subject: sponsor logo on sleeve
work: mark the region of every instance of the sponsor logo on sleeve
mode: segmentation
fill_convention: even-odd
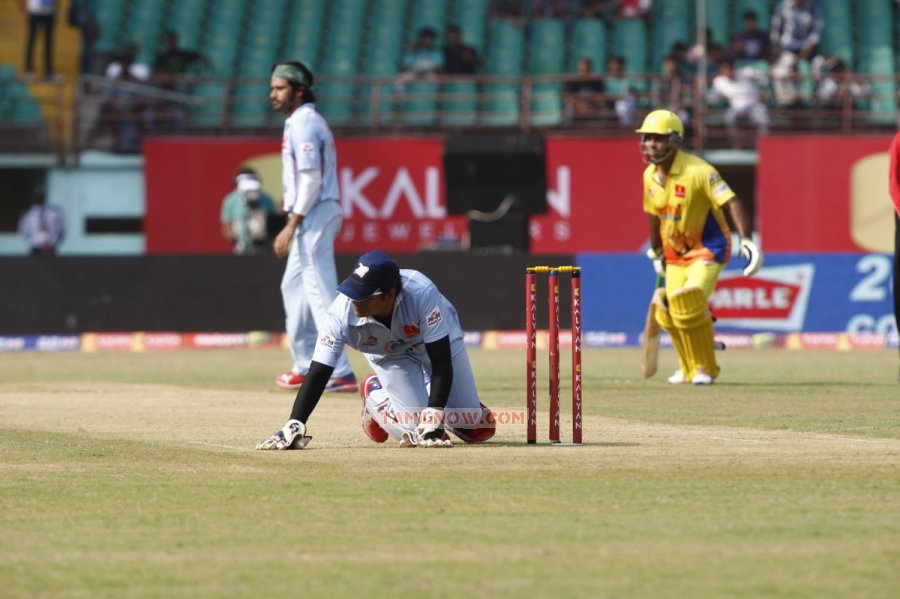
[[[439,307],[435,307],[426,317],[426,324],[430,329],[437,325],[442,321],[442,315]]]
[[[310,158],[315,156],[315,148],[313,143],[306,142],[306,143],[301,144],[300,149],[300,153],[305,157]]]
[[[722,177],[719,173],[715,171],[710,173],[709,178],[709,184],[711,187],[715,186],[718,182],[722,181]]]
[[[333,350],[337,347],[337,343],[335,339],[331,336],[327,334],[320,335],[319,341],[323,346],[329,349]]]

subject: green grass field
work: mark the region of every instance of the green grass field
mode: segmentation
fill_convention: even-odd
[[[663,350],[661,373],[651,381],[639,380],[638,350],[585,351],[585,447],[549,447],[546,414],[541,413],[539,446],[526,446],[524,426],[504,426],[489,444],[428,450],[371,444],[359,427],[360,398],[357,394],[326,395],[308,424],[313,443],[303,452],[255,452],[253,446],[285,423],[294,396],[271,383],[288,361],[285,351],[257,350],[132,354],[5,354],[0,357],[0,584],[1,597],[497,597],[548,596],[611,597],[896,597],[900,586],[900,394],[896,351],[839,352],[729,351],[722,355],[723,374],[713,388],[671,387],[663,379],[674,366],[672,350]],[[494,408],[524,408],[523,352],[472,351],[483,402]],[[358,374],[366,372],[357,354],[351,355]]]

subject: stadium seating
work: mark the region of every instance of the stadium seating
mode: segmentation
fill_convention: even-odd
[[[37,102],[24,83],[18,76],[14,66],[0,63],[0,122],[4,123],[4,128],[8,127],[17,128],[31,128],[43,125],[43,119]]]
[[[640,74],[648,72],[648,50],[649,41],[645,22],[640,19],[617,19],[613,25],[613,38],[612,42],[616,53],[625,57],[626,63],[625,67],[627,72]]]
[[[180,0],[171,5],[166,22],[166,29],[173,31],[178,37],[180,47],[193,50],[200,50],[199,42],[205,15],[207,0]]]
[[[608,38],[605,24],[602,20],[590,18],[577,20],[572,28],[568,70],[574,73],[578,59],[586,56],[592,60],[595,70],[601,70],[605,68],[607,57],[607,48]]]
[[[835,26],[835,24],[845,23],[851,24],[851,13],[849,0],[820,0],[818,4],[822,11],[824,21],[826,25],[823,31],[819,51],[823,54],[829,56],[838,56],[850,64],[854,64],[854,54],[852,44],[853,28],[849,26]]]
[[[533,76],[550,75],[558,75],[564,73],[564,61],[566,45],[565,24],[560,18],[537,19],[532,25],[528,56],[528,74]],[[542,82],[538,80],[533,84],[531,107],[533,125],[550,125],[559,124],[562,120],[562,84],[558,82]]]
[[[707,26],[710,31],[711,39],[707,43],[716,43],[727,46],[730,42],[731,36],[734,29],[730,26],[732,21],[728,3],[720,1],[718,2],[706,2],[706,8]],[[658,24],[660,20],[655,20],[654,25]],[[741,28],[742,23],[736,26]],[[695,23],[692,28],[696,27]]]
[[[126,44],[135,44],[139,50],[138,61],[151,66],[158,49],[163,25],[167,0],[141,0],[132,4],[131,9],[128,13],[124,26],[123,39]]]
[[[454,0],[451,9],[451,22],[458,25],[461,29],[464,43],[473,47],[480,56],[485,56],[486,38],[490,0]]]
[[[128,12],[131,2],[127,0],[96,0],[95,18],[99,29],[99,38],[95,41],[94,50],[99,53],[113,53],[120,50],[120,41],[119,34],[121,30],[121,25]]]
[[[680,42],[689,45],[694,36],[691,19],[693,0],[669,0],[665,2],[658,2],[653,5],[653,39],[651,72],[659,72],[661,68],[663,59],[671,50],[673,43]],[[708,3],[714,5],[719,3]]]
[[[522,58],[524,54],[525,38],[522,27],[505,19],[492,19],[489,27],[490,35],[490,43],[487,62],[487,72],[492,75],[517,77],[522,75]],[[518,122],[520,110],[519,104],[520,84],[516,82],[490,83],[485,86],[485,104],[483,112],[483,123],[491,125],[513,125]]]
[[[326,0],[305,0],[293,3],[292,14],[286,15],[288,23],[282,55],[277,57],[273,60],[299,60],[308,66],[314,73],[318,73],[319,59],[325,25],[326,11]]]

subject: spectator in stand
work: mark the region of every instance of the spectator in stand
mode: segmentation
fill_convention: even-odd
[[[766,60],[769,53],[769,37],[768,33],[758,28],[758,14],[751,9],[744,12],[743,19],[744,28],[733,35],[731,46],[732,55],[735,60]]]
[[[618,0],[579,0],[577,9],[577,13],[584,18],[597,18],[610,19],[616,16],[618,8]]]
[[[237,255],[249,255],[266,252],[268,248],[268,221],[271,216],[279,214],[273,199],[270,195],[263,191],[258,173],[253,168],[241,167],[235,175],[235,189],[224,198],[221,207],[220,216],[222,236],[233,245],[233,253]]]
[[[491,0],[490,7],[490,14],[492,18],[498,18],[510,20],[517,22],[521,22],[523,18],[522,4],[521,0]]]
[[[625,59],[621,56],[612,56],[607,61],[607,74],[605,80],[607,95],[614,98],[613,103],[619,123],[626,126],[630,125],[633,121],[639,92],[634,84],[628,77],[625,71]]]
[[[443,54],[443,69],[446,74],[453,75],[464,75],[475,74],[479,61],[477,54],[474,48],[463,43],[462,39],[462,35],[460,27],[454,24],[447,25],[445,36],[445,43],[442,48]]]
[[[114,141],[114,151],[121,153],[139,153],[141,149],[141,138],[143,134],[153,131],[153,115],[152,108],[139,86],[146,83],[150,77],[149,68],[144,64],[136,62],[138,54],[137,45],[129,45],[118,60],[110,64],[106,70],[106,79],[111,82],[100,110],[100,131],[113,133]]]
[[[43,31],[44,45],[44,63],[45,79],[50,80],[55,80],[59,77],[54,73],[53,62],[53,50],[55,11],[55,0],[22,0],[21,4],[28,17],[28,29],[25,53],[25,64],[26,78],[30,79],[34,77],[33,55],[34,45],[39,29]]]
[[[201,53],[179,47],[178,36],[174,31],[169,30],[163,33],[164,43],[164,49],[156,55],[153,66],[153,73],[162,88],[168,90],[184,90],[179,85],[181,77],[190,72],[194,68],[199,67],[212,68],[209,60]]]
[[[685,124],[690,121],[690,111],[685,107],[683,98],[685,82],[679,71],[679,62],[676,54],[670,54],[663,58],[662,73],[651,81],[650,95],[652,104],[668,110],[678,115]]]
[[[531,15],[535,18],[566,18],[571,16],[572,8],[570,0],[531,0]]]
[[[817,81],[816,94],[817,104],[822,107],[837,109],[842,108],[846,102],[856,105],[871,95],[871,88],[867,81],[850,70],[842,59],[833,56],[826,58],[818,56],[812,60],[812,76]]]
[[[105,77],[110,80],[116,80],[121,78],[125,74],[131,79],[141,82],[147,82],[150,78],[150,68],[145,64],[137,61],[139,53],[138,45],[130,44],[123,51],[118,58],[109,64],[105,71]]]
[[[179,47],[177,33],[167,30],[164,34],[164,49],[155,58],[153,68],[154,78],[160,88],[166,91],[187,94],[192,93],[192,85],[184,79],[186,75],[201,68],[213,68],[208,59],[201,53]],[[187,111],[183,102],[170,97],[163,99],[156,104],[156,122],[161,129],[179,132],[183,130],[187,115]]]
[[[63,241],[65,234],[65,221],[63,211],[59,207],[46,204],[46,187],[44,183],[40,183],[33,188],[31,196],[31,207],[21,215],[18,225],[18,231],[28,246],[32,256],[50,256],[55,255],[58,245]]]
[[[96,22],[96,0],[71,0],[69,16],[69,24],[80,29],[81,37],[81,51],[79,65],[81,74],[91,73],[93,61],[93,45],[100,35],[100,29]]]
[[[772,49],[775,61],[771,69],[774,91],[779,104],[787,106],[794,106],[800,101],[801,95],[798,84],[800,77],[797,61],[810,61],[814,55],[824,27],[824,20],[820,8],[811,0],[784,0],[773,11],[770,34]]]
[[[606,101],[604,80],[598,75],[593,72],[593,63],[589,57],[581,57],[577,63],[577,73],[580,78],[568,80],[564,85],[563,95],[565,106],[565,114],[568,122],[597,118],[602,110],[609,107]]]
[[[713,102],[723,98],[729,104],[725,114],[725,121],[733,148],[738,149],[743,146],[737,131],[737,124],[740,119],[749,119],[757,128],[758,135],[767,134],[769,122],[768,110],[761,97],[759,85],[767,83],[766,77],[757,70],[748,66],[735,70],[733,61],[727,60],[720,65],[718,74],[713,80],[709,98]]]
[[[649,18],[652,8],[652,0],[619,0],[617,15],[621,18]]]
[[[420,30],[414,43],[401,59],[402,70],[396,80],[396,91],[398,95],[404,95],[406,83],[418,79],[433,80],[435,76],[443,70],[443,50],[436,45],[437,34],[433,28],[425,27]]]

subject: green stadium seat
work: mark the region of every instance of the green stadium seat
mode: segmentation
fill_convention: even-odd
[[[226,2],[211,2],[207,28],[202,40],[202,51],[213,65],[212,70],[215,75],[227,77],[234,74],[235,63],[246,0],[230,0]]]
[[[648,47],[649,43],[646,26],[642,19],[619,19],[614,22],[613,31],[613,47],[616,53],[625,57],[626,62],[625,67],[628,73],[648,73]]]
[[[405,91],[405,96],[402,106],[402,111],[399,116],[401,122],[408,125],[433,125],[437,119],[438,97],[438,87],[436,83],[425,81],[418,81],[407,84]]]
[[[714,1],[706,2],[706,7],[707,25],[712,35],[712,39],[707,43],[717,43],[727,47],[730,43],[732,33],[733,29],[731,25],[732,21],[729,3],[721,1]],[[692,45],[688,39],[688,46]]]
[[[121,47],[120,35],[123,21],[127,15],[131,3],[127,0],[96,0],[95,18],[101,35],[95,42],[94,48],[96,52],[103,53],[118,52]]]
[[[455,0],[451,7],[451,22],[460,26],[464,43],[474,48],[480,56],[484,56],[486,45],[486,38],[490,0]]]
[[[247,77],[262,76],[268,73],[272,63],[279,59],[279,33],[287,17],[288,8],[285,0],[268,0],[262,1],[256,0],[253,5],[253,17],[248,21],[246,36],[238,60],[237,75]]]
[[[126,19],[123,35],[123,43],[128,44],[132,43],[138,46],[139,50],[138,61],[152,66],[159,47],[159,43],[162,36],[166,4],[168,0],[142,0],[133,4]]]
[[[853,39],[852,27],[848,26],[835,26],[834,24],[844,23],[851,24],[851,12],[849,0],[819,0],[818,4],[821,8],[825,24],[819,49],[820,53],[827,56],[839,56],[850,65],[854,64]]]
[[[487,60],[487,72],[492,75],[520,77],[522,74],[522,59],[525,41],[524,33],[521,27],[509,21],[501,19],[492,19],[490,26],[490,37],[491,43]],[[512,125],[518,123],[520,111],[520,85],[516,83],[492,83],[485,86],[483,123],[490,125]]]
[[[608,37],[605,22],[599,19],[585,18],[575,22],[572,31],[568,70],[574,73],[578,60],[583,57],[587,57],[591,59],[595,68],[599,70],[605,68],[607,57],[607,45]]]
[[[0,122],[4,123],[4,128],[10,126],[18,128],[29,128],[43,126],[43,117],[38,103],[25,84],[18,76],[14,66],[3,64],[0,68]]]
[[[893,16],[892,6],[893,0],[867,0],[853,3],[856,20],[857,42],[861,54],[868,48],[885,46],[894,44],[892,15]]]
[[[656,73],[661,69],[663,58],[670,53],[673,43],[680,42],[690,47],[694,34],[692,27],[692,0],[670,0],[666,2],[658,2],[653,5],[653,28],[652,59],[651,70]]]
[[[236,84],[231,103],[231,124],[236,127],[252,127],[257,128],[272,125],[275,114],[268,99],[270,88],[267,82],[257,82],[255,83],[242,83]]]
[[[871,83],[871,90],[872,94],[869,119],[874,123],[887,125],[896,123],[897,113],[897,91],[894,79],[896,71],[894,49],[890,44],[880,46],[870,46],[860,52],[860,67],[859,72],[869,76]]]
[[[288,26],[288,33],[281,59],[290,60],[300,60],[316,73],[318,72],[320,49],[325,24],[326,10],[326,0],[306,0],[302,2],[295,3],[294,12]]]
[[[166,28],[176,33],[178,37],[180,47],[195,50],[200,48],[199,41],[201,33],[206,5],[206,0],[180,0],[171,5],[166,24]]]
[[[528,74],[533,75],[561,74],[564,70],[565,38],[566,34],[564,22],[560,19],[547,18],[534,21],[531,28],[531,35],[528,53]]]
[[[446,125],[459,126],[467,126],[476,124],[478,107],[478,87],[474,81],[454,81],[445,84],[442,91],[441,102],[441,122]]]
[[[225,99],[225,84],[218,81],[205,81],[197,84],[193,94],[196,104],[192,104],[190,110],[190,125],[200,127],[216,127],[223,124],[225,115],[223,103]]]

